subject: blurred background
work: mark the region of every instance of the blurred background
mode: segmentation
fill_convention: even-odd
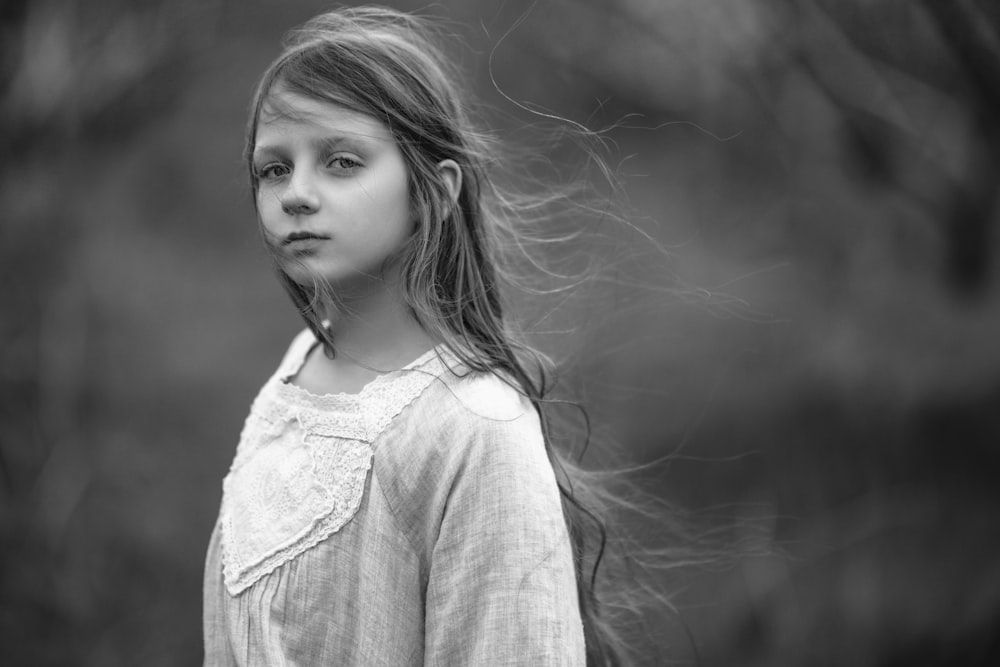
[[[468,47],[456,51],[502,138],[541,120],[520,105],[599,128],[625,120],[606,135],[637,230],[622,229],[616,251],[641,259],[616,265],[617,277],[571,307],[578,332],[538,338],[543,349],[571,349],[572,368],[602,432],[621,445],[662,497],[715,518],[748,553],[720,571],[687,574],[674,593],[678,612],[662,630],[669,646],[647,664],[760,665],[1000,665],[1000,484],[1000,303],[997,278],[1000,164],[1000,5],[990,0],[544,0],[400,2],[391,5],[446,18]],[[258,241],[240,155],[246,107],[257,75],[277,53],[281,34],[329,5],[306,0],[111,0],[106,2],[6,0],[0,7],[0,648],[4,665],[200,665],[201,566],[229,462],[250,401],[301,324],[271,273]],[[553,150],[553,164],[573,169],[574,153]],[[650,254],[646,233],[667,250]]]

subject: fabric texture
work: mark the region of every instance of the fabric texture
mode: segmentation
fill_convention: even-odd
[[[308,330],[297,337],[279,367],[254,400],[223,488],[222,507],[208,547],[204,585],[205,666],[414,665],[585,665],[585,651],[571,551],[553,471],[546,455],[538,418],[529,401],[493,375],[464,372],[449,354],[435,349],[404,368],[378,377],[358,394],[314,395],[290,383],[316,341]]]

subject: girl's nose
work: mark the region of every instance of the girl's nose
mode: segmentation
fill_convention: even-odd
[[[295,173],[281,197],[281,205],[284,212],[288,215],[313,214],[319,207],[319,202],[315,192],[306,178]]]

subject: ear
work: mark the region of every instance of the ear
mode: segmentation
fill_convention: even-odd
[[[457,202],[461,190],[462,182],[462,174],[461,169],[455,161],[450,159],[446,159],[437,164],[438,173],[448,190],[452,206]]]

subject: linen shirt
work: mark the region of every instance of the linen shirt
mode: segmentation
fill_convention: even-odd
[[[494,375],[464,371],[443,349],[432,350],[403,369],[379,376],[358,394],[314,395],[290,382],[317,341],[307,329],[295,339],[280,366],[254,400],[224,485],[220,514],[208,547],[204,584],[205,666],[414,665],[585,665],[585,652],[571,549],[553,470],[546,454],[537,414],[528,400]]]

